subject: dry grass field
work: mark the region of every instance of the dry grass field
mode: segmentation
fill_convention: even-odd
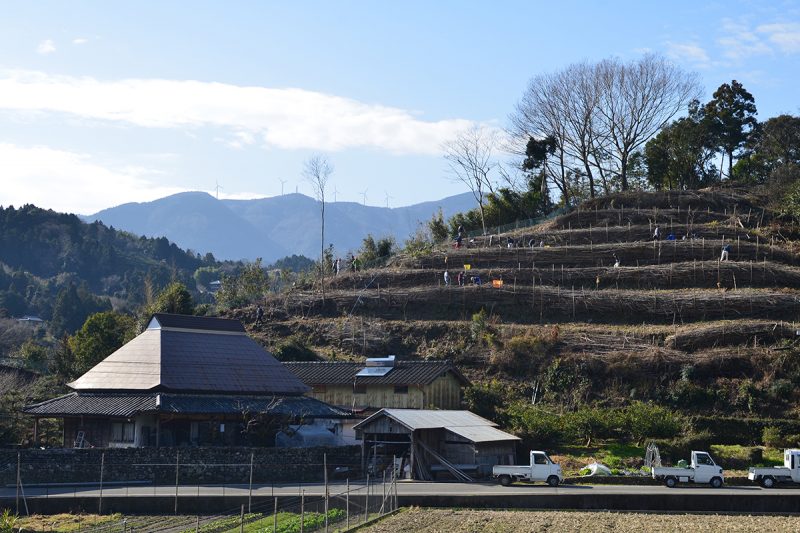
[[[627,513],[551,511],[501,511],[424,509],[414,508],[405,510],[361,531],[368,533],[412,532],[437,533],[514,533],[552,531],[563,532],[695,532],[699,531],[736,532],[767,531],[774,532],[795,532],[800,530],[800,516],[770,516]]]

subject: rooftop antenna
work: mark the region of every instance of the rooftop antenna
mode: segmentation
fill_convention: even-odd
[[[296,185],[296,189],[295,194],[297,194],[299,189],[299,185]]]
[[[363,204],[366,205],[366,200],[368,188],[361,193],[363,200]]]
[[[288,180],[283,180],[285,179],[278,178],[281,183],[281,196],[285,195],[284,194],[284,188],[285,182],[286,184]]]
[[[337,193],[339,192],[335,185],[334,188],[333,192],[334,198],[334,202],[338,201],[337,200]]]
[[[215,190],[216,188],[216,198],[218,201],[219,197],[219,190],[225,188],[220,185],[219,185],[218,181],[214,182],[216,183]]]
[[[392,199],[393,199],[393,197],[389,195],[388,191],[385,191],[386,208],[389,208],[389,200]]]

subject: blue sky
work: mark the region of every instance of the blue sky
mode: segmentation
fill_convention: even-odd
[[[14,2],[0,1],[0,205],[31,203],[64,211],[87,213],[129,201],[145,201],[183,190],[212,190],[220,183],[220,197],[269,197],[294,190],[310,195],[311,189],[301,176],[303,162],[314,152],[326,153],[335,168],[330,187],[338,200],[361,201],[365,189],[369,205],[401,206],[464,192],[465,188],[449,179],[440,150],[441,143],[473,123],[502,128],[530,78],[582,60],[594,61],[614,56],[629,60],[649,51],[660,53],[701,77],[707,100],[718,85],[736,78],[755,96],[761,120],[782,112],[800,113],[800,5],[796,2],[611,2],[341,1],[331,2]]]

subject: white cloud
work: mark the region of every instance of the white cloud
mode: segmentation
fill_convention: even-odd
[[[246,87],[220,83],[187,80],[135,79],[112,81],[52,75],[28,71],[10,71],[0,76],[0,109],[65,112],[87,118],[123,122],[145,127],[195,129],[206,125],[231,129],[239,146],[256,137],[277,148],[334,151],[358,147],[376,148],[396,153],[438,154],[441,143],[472,124],[469,120],[458,119],[431,121],[420,120],[407,110],[375,104],[369,104],[347,98],[295,88]]]
[[[761,38],[757,33],[750,28],[747,24],[729,19],[722,20],[722,28],[724,35],[716,41],[722,47],[724,55],[730,59],[737,60],[742,60],[754,56],[772,54],[772,49]]]
[[[703,65],[708,63],[710,59],[706,51],[699,45],[692,43],[679,43],[667,42],[667,53],[669,57],[677,61],[680,61],[692,63],[696,65]]]
[[[800,23],[774,23],[772,24],[764,24],[757,27],[758,32],[766,35],[767,39],[779,48],[785,53],[795,53],[800,52]]]
[[[86,38],[79,37],[72,40],[72,44],[76,45],[80,45],[85,44],[88,42],[88,39]]]
[[[42,55],[46,55],[55,52],[56,48],[53,40],[47,39],[39,43],[37,47],[37,53]]]
[[[18,206],[28,203],[58,211],[90,214],[110,206],[135,201],[150,201],[182,190],[177,188],[158,185],[156,173],[147,169],[130,167],[117,169],[108,168],[94,161],[89,156],[42,146],[26,147],[0,142],[0,159],[3,163],[3,186],[0,190],[0,205],[13,205]]]

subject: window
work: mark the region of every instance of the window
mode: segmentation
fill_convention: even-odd
[[[697,454],[696,458],[698,466],[699,465],[707,465],[714,466],[714,464],[710,457],[706,454]]]
[[[312,392],[317,393],[325,393],[326,391],[326,385],[324,384],[313,384],[312,387]]]
[[[133,443],[135,435],[135,424],[132,422],[112,422],[111,442],[120,442]]]
[[[406,385],[397,385],[395,386],[394,387],[394,393],[397,394],[408,394],[408,386]]]
[[[534,463],[538,465],[545,465],[547,464],[547,460],[544,454],[534,454]]]
[[[367,392],[367,387],[364,385],[354,385],[354,394],[366,394]]]

